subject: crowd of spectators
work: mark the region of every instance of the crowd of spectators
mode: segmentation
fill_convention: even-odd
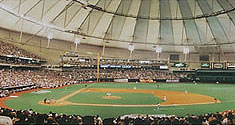
[[[41,63],[41,58],[38,56],[23,49],[17,47],[17,46],[4,42],[0,41],[0,65],[22,65],[35,66],[39,66],[42,62]]]
[[[40,87],[50,87],[60,85],[60,84],[63,85],[63,83],[72,82],[71,79],[67,78],[69,77],[65,75],[63,75],[63,72],[59,72],[42,70],[22,70],[16,69],[18,70],[12,69],[3,69],[1,70],[0,71],[0,83],[1,81],[0,87],[13,87],[27,85],[37,85]]]
[[[32,110],[33,109],[25,110],[17,110],[4,108],[0,108],[0,116],[6,116],[12,119],[13,124],[53,124],[57,125],[66,124],[76,124],[80,125],[84,124],[103,125],[140,125],[144,124],[159,125],[176,125],[180,124],[189,125],[197,125],[201,124],[210,125],[218,125],[222,124],[224,125],[231,124],[235,124],[235,111],[231,110],[223,112],[211,113],[195,116],[197,115],[187,115],[183,117],[179,117],[170,115],[169,116],[165,115],[164,116],[156,115],[141,115],[133,116],[131,115],[108,118],[103,119],[97,115],[98,116],[88,116],[72,115],[62,114],[64,113],[59,114],[51,112],[48,113],[50,114],[41,114]]]
[[[24,91],[28,90],[35,89],[38,87],[33,85],[31,86],[27,86],[15,88],[10,90],[6,89],[4,89],[0,90],[0,98],[10,96],[10,94]]]
[[[13,93],[30,89],[39,88],[50,88],[57,87],[70,84],[73,82],[72,78],[70,78],[70,74],[61,72],[50,71],[42,70],[23,70],[7,69],[4,69],[0,70],[0,88],[2,88],[2,90],[0,90],[0,97],[5,97],[12,93]],[[4,88],[13,88],[15,87],[17,89],[12,89],[10,90]],[[25,87],[20,87],[22,86],[27,86]]]
[[[33,87],[14,89],[12,91],[6,90],[1,90],[0,95],[0,97],[4,97],[12,93],[22,91],[26,89],[35,88],[35,86],[39,88],[52,88],[61,86],[65,85],[69,85],[79,83],[83,81],[91,79],[95,79],[97,78],[97,74],[96,70],[85,70],[75,71],[63,72],[59,71],[39,70],[33,69],[35,70],[23,69],[10,69],[6,68],[8,69],[1,69],[0,72],[0,88],[12,87],[27,86],[31,85]],[[100,78],[106,78],[127,79],[177,79],[177,77],[172,73],[166,72],[162,72],[151,70],[101,70],[100,73]]]
[[[1,69],[0,72],[0,87],[12,87],[26,85],[30,85],[34,84],[39,86],[40,87],[52,87],[62,85],[75,83],[79,81],[83,81],[89,79],[93,79],[97,77],[97,73],[96,70],[86,70],[67,72],[56,71],[29,69]],[[100,78],[104,78],[133,79],[177,79],[177,77],[172,73],[166,72],[162,72],[151,70],[101,70],[100,73]]]
[[[99,63],[101,64],[99,65],[117,65],[132,66],[136,67],[141,66],[155,66],[166,65],[166,61],[164,64],[164,62],[160,62],[156,60],[145,60],[147,61],[135,60],[119,59],[100,59]],[[97,65],[97,59],[93,58],[74,57],[61,57],[61,64],[64,65],[82,66],[88,66]]]
[[[4,65],[7,66],[5,65],[11,66],[16,65],[14,66],[19,66],[19,65],[27,67],[34,66],[40,66],[42,62],[40,60],[28,59],[24,59],[16,57],[12,57],[0,56],[0,65]]]
[[[189,114],[183,117],[169,116],[165,116],[161,117],[153,115],[141,116],[142,115],[134,116],[128,116],[121,118],[111,118],[105,119],[104,118],[103,123],[112,124],[117,124],[124,123],[125,125],[132,124],[145,124],[162,125],[166,125],[164,124],[171,125],[176,125],[180,124],[193,125],[193,124],[198,125],[222,125],[220,124],[226,125],[231,124],[235,124],[235,110],[229,110],[229,111],[213,113],[209,113],[202,115],[189,115]]]
[[[0,116],[6,116],[11,118],[14,125],[15,124],[20,124],[24,125],[29,124],[41,124],[39,125],[46,124],[65,125],[63,124],[72,125],[78,125],[87,124],[92,125],[90,124],[102,125],[102,121],[100,117],[98,116],[85,116],[73,115],[59,114],[51,112],[48,113],[50,114],[41,114],[37,112],[35,112],[31,109],[27,110],[16,110],[12,109],[0,108]]]
[[[97,73],[96,70],[86,70],[67,72],[56,71],[29,69],[1,69],[0,72],[0,87],[12,87],[24,85],[30,85],[35,84],[41,87],[50,87],[62,85],[75,83],[79,81],[83,81],[89,79],[93,79],[97,77]],[[177,79],[177,77],[172,73],[166,72],[162,72],[151,70],[101,70],[100,73],[100,78],[104,78],[133,79]]]
[[[154,70],[149,70],[137,69],[133,70],[133,69],[131,70],[101,70],[100,77],[103,78],[113,78],[130,79],[178,79],[175,74],[174,74],[170,72],[165,72]]]
[[[23,49],[21,49],[17,47],[14,45],[1,41],[0,42],[0,55],[4,56],[9,55],[11,55],[17,57],[25,57],[29,58],[40,59],[40,57],[32,53],[28,52]]]

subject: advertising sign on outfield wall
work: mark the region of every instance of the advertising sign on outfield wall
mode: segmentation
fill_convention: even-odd
[[[201,63],[201,68],[204,69],[209,69],[210,67],[210,63]]]
[[[168,83],[178,83],[180,81],[177,79],[170,79],[165,81]]]
[[[213,69],[223,69],[224,65],[223,63],[213,63]]]
[[[176,62],[178,63],[174,63],[173,67],[174,67],[180,68],[187,67],[187,64],[180,62]]]
[[[159,69],[168,69],[168,66],[164,65],[166,66],[163,65],[159,67],[161,68]]]
[[[234,62],[230,62],[228,63],[227,64],[227,68],[230,69],[235,69],[235,63]]]
[[[114,82],[120,82],[124,83],[128,82],[128,79],[114,79]]]
[[[141,79],[140,82],[145,83],[153,83],[153,79]]]

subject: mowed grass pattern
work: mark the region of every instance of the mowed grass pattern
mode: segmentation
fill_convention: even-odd
[[[16,109],[29,109],[31,108],[38,112],[47,113],[51,111],[59,113],[73,114],[88,115],[95,115],[99,114],[102,118],[122,115],[129,114],[173,114],[179,116],[184,116],[188,113],[197,115],[202,114],[219,111],[222,111],[231,109],[235,109],[235,85],[215,84],[199,84],[195,85],[191,83],[164,83],[160,84],[160,88],[157,88],[157,84],[147,83],[98,83],[94,84],[89,84],[88,87],[91,88],[115,88],[132,89],[136,86],[136,89],[148,89],[176,91],[184,91],[186,90],[191,93],[195,93],[212,96],[217,98],[222,101],[222,103],[214,104],[193,105],[185,106],[178,106],[162,107],[159,112],[156,107],[104,107],[90,106],[78,106],[74,105],[66,106],[44,106],[37,103],[45,98],[52,98],[58,99],[64,96],[74,92],[86,86],[84,84],[78,85],[74,85],[63,88],[57,89],[50,89],[51,93],[43,94],[38,94],[28,93],[24,94],[20,97],[11,99],[6,101],[5,103],[8,107]],[[143,98],[138,98],[138,103],[149,104],[153,103],[157,100],[151,100],[156,98],[152,98],[148,95],[143,95],[142,94]],[[92,101],[96,99],[96,98],[91,97],[91,99],[86,98],[80,96],[81,93],[67,100],[75,102],[78,101],[82,102],[82,100],[87,101],[91,100]],[[136,103],[135,100],[128,100],[130,101],[118,102],[119,103],[127,103],[132,104]],[[96,102],[103,103],[106,101],[100,101],[97,97],[97,101],[93,101]],[[95,93],[101,96],[106,93]],[[134,95],[126,95],[131,97]],[[106,102],[109,103],[114,103],[112,102]],[[92,96],[88,94],[87,96]],[[138,96],[138,94],[135,95]]]

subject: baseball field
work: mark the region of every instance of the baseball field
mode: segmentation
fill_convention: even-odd
[[[231,109],[235,109],[235,85],[223,84],[212,84],[174,83],[94,83],[90,84],[83,84],[73,85],[55,89],[38,89],[34,91],[15,95],[3,101],[3,103],[6,107],[16,109],[32,109],[35,111],[42,113],[47,113],[50,111],[60,113],[86,115],[99,115],[103,118],[131,114],[168,114],[180,116],[185,116],[187,113],[196,115],[201,114],[210,113],[210,112],[214,113],[218,111],[223,111]],[[43,101],[46,99],[50,100],[48,104]],[[157,103],[160,103],[160,110],[158,110]]]

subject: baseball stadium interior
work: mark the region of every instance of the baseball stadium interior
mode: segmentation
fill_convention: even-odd
[[[51,124],[60,125],[64,124],[115,125],[141,125],[186,124],[190,125],[197,124],[211,125],[216,124],[220,125],[235,124],[235,20],[235,0],[0,0],[0,125],[27,124]]]

